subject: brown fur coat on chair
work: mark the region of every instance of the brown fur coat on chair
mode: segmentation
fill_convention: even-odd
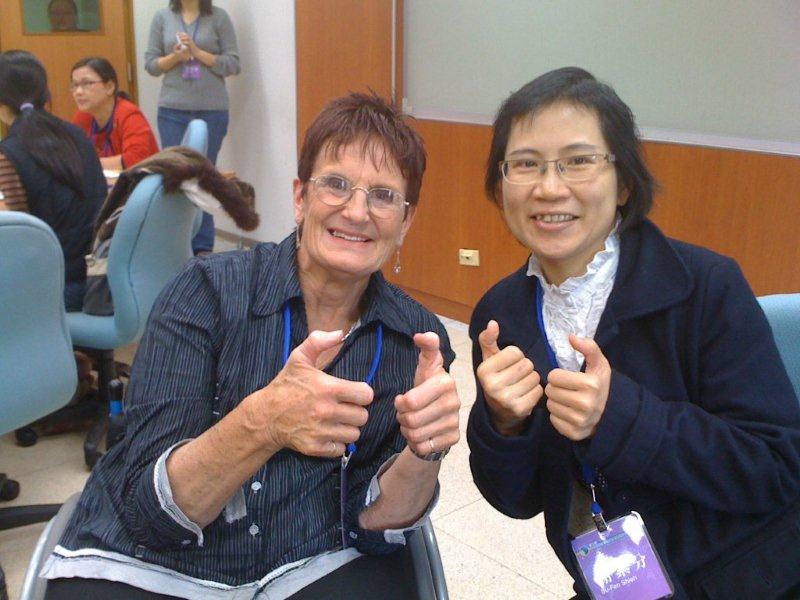
[[[246,231],[254,230],[258,226],[259,217],[254,208],[254,188],[249,184],[239,180],[225,178],[208,159],[201,154],[186,147],[177,146],[161,151],[120,174],[119,179],[101,208],[96,221],[93,248],[98,242],[111,238],[117,219],[108,220],[117,209],[124,206],[131,192],[144,177],[151,174],[162,174],[164,190],[168,193],[179,191],[183,182],[196,178],[200,188],[207,192],[219,201],[223,210],[231,217],[237,226]]]

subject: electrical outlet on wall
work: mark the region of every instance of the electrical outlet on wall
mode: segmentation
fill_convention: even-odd
[[[480,260],[479,251],[475,249],[463,249],[459,249],[459,264],[469,266],[474,266],[476,267],[480,265]]]

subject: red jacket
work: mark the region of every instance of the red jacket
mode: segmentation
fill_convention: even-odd
[[[122,155],[123,167],[128,168],[159,151],[158,143],[146,118],[139,108],[131,102],[118,97],[113,115],[113,125],[110,135],[104,131],[93,134],[92,129],[93,118],[91,114],[79,111],[73,117],[72,122],[83,130],[91,140],[99,157]]]

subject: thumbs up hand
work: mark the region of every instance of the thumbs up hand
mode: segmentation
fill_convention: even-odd
[[[248,411],[248,422],[257,435],[262,435],[264,445],[277,449],[288,448],[310,456],[333,457],[342,455],[348,443],[355,442],[360,436],[359,428],[367,422],[368,413],[365,407],[373,401],[373,389],[365,383],[343,380],[324,373],[316,365],[319,355],[343,342],[342,331],[326,332],[314,331],[291,353],[285,366],[267,386],[249,396],[243,403]]]
[[[477,370],[477,377],[483,391],[494,427],[502,435],[510,436],[519,434],[527,418],[531,413],[543,395],[539,374],[535,371],[532,361],[526,357],[520,349],[514,346],[507,346],[501,350],[497,343],[500,332],[499,324],[492,319],[479,335],[478,340],[482,353],[483,360]]]
[[[610,389],[611,369],[610,365],[595,341],[589,338],[580,338],[571,334],[568,339],[573,348],[584,355],[586,363],[585,372],[573,372],[560,369],[555,369],[550,372],[545,390],[551,422],[558,432],[574,441],[579,441],[593,436],[605,409]]]
[[[408,444],[419,457],[435,452],[440,452],[454,445],[460,439],[459,424],[459,410],[461,406],[454,379],[444,370],[438,334],[431,332],[414,335],[414,343],[420,350],[413,388],[404,394],[398,395],[395,400],[395,406],[400,429]]]

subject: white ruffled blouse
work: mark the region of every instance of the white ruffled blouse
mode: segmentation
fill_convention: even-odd
[[[577,337],[593,338],[613,286],[619,261],[619,218],[614,228],[606,240],[604,249],[598,252],[588,266],[585,275],[568,278],[559,286],[548,283],[535,256],[531,255],[528,266],[527,276],[537,276],[543,288],[543,317],[546,334],[560,367],[572,371],[580,371],[584,358],[582,354],[573,349],[568,340],[569,334],[574,333]]]

